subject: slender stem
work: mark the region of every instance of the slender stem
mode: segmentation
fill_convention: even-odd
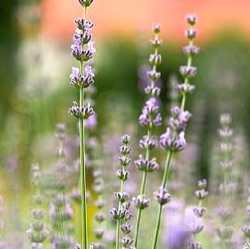
[[[159,235],[161,221],[162,211],[162,205],[159,205],[158,213],[157,216],[157,220],[155,232],[153,244],[153,247],[151,248],[156,249],[157,244]]]
[[[80,146],[80,183],[81,203],[81,223],[82,227],[81,238],[81,248],[84,249],[88,249],[88,222],[87,215],[88,217],[87,206],[87,201],[86,194],[87,190],[86,177],[86,170],[85,157],[86,153],[85,136],[85,128],[84,121],[83,119],[79,119],[79,126]],[[80,106],[84,106],[85,99],[84,98],[84,89],[80,88],[79,100],[79,104]],[[80,70],[81,74],[82,74],[84,66],[82,61],[80,64]],[[84,18],[86,18],[86,8],[84,8]]]
[[[119,249],[120,241],[120,230],[121,220],[119,219],[117,220],[116,229],[116,249]],[[121,193],[123,193],[124,189],[124,181],[121,181],[120,190]],[[118,208],[120,211],[121,206],[121,202],[119,200],[119,204]],[[123,168],[124,170],[124,165]]]
[[[167,155],[167,157],[165,163],[165,168],[162,183],[162,187],[166,187],[167,181],[168,183],[169,176],[171,169],[171,164],[173,153],[172,151],[169,151]],[[152,249],[156,249],[157,244],[159,235],[161,221],[162,211],[162,206],[160,203],[158,210],[156,225],[154,237]]]
[[[163,176],[162,185],[162,187],[166,187],[166,185],[169,179],[169,175],[171,170],[171,163],[173,155],[173,152],[171,151],[169,151],[167,155],[166,161],[165,164],[165,168]]]
[[[135,229],[134,244],[135,248],[137,248],[138,239],[139,235],[139,232],[141,220],[141,215],[142,209],[138,208],[137,212],[136,225]],[[141,185],[140,191],[140,195],[146,194],[146,190],[147,176],[148,171],[144,171],[143,174]],[[150,155],[149,150],[147,147],[146,154],[146,160],[149,160]],[[149,137],[151,136],[151,132],[152,131],[148,130],[147,135]]]
[[[87,232],[88,234],[87,219],[87,209],[86,190],[86,176],[85,157],[85,131],[84,120],[80,119],[79,121],[80,149],[80,186],[81,198],[82,202],[81,203],[82,229],[82,247],[80,248],[87,249],[88,249],[88,239]],[[80,106],[82,106],[83,102],[83,89],[80,89]]]

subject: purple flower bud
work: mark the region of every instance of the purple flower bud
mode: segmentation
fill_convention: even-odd
[[[153,24],[153,31],[155,34],[159,34],[160,32],[160,24]]]
[[[142,148],[151,150],[157,146],[157,138],[156,136],[152,136],[150,137],[146,135],[147,136],[142,136],[144,137],[140,140],[139,145]]]
[[[186,19],[189,25],[190,24],[192,26],[196,24],[197,20],[197,16],[193,14],[190,14],[186,16]]]
[[[73,102],[73,104],[71,108],[70,106],[68,113],[76,117],[77,118],[82,119],[86,119],[92,115],[96,114],[95,113],[93,109],[90,105],[90,103],[88,103],[84,106],[80,106],[76,103],[78,102]]]
[[[179,70],[181,74],[184,78],[189,78],[195,76],[197,72],[197,68],[192,66],[180,66],[180,70]]]
[[[150,54],[149,61],[150,64],[155,65],[160,65],[161,63],[161,55],[159,54]]]
[[[121,226],[121,230],[122,230],[124,234],[129,234],[132,230],[132,225],[131,225],[127,223],[123,223]]]
[[[203,217],[206,211],[206,208],[202,207],[195,207],[193,208],[194,214],[198,217]]]
[[[161,46],[163,42],[162,41],[162,40],[157,37],[155,37],[155,38],[150,40],[150,45],[151,43],[152,47],[157,48]]]
[[[130,196],[129,195],[127,192],[115,192],[114,195],[115,199],[117,199],[122,203],[128,200]]]
[[[133,200],[132,200],[134,204],[137,207],[135,208],[142,209],[147,208],[149,205],[150,201],[148,197],[145,196],[147,195],[138,195],[137,197],[133,197]]]
[[[206,189],[207,187],[207,180],[205,179],[200,180],[198,181],[198,185],[199,189]]]
[[[152,172],[158,169],[159,167],[159,166],[156,161],[155,159],[150,160],[144,159],[142,155],[140,155],[138,160],[134,161],[135,166],[140,170],[143,171],[148,172]]]
[[[130,164],[131,160],[131,159],[125,156],[122,156],[118,158],[118,162],[119,161],[121,165],[125,167]]]
[[[128,248],[133,242],[133,240],[129,237],[123,237],[121,240],[122,245],[126,248]]]
[[[195,86],[192,85],[187,83],[182,83],[184,84],[179,84],[178,83],[177,88],[182,94],[185,93],[192,93],[194,91],[195,87]]]
[[[146,94],[152,96],[152,97],[156,97],[160,95],[160,89],[159,87],[151,86],[147,86],[144,90]]]
[[[121,139],[121,142],[124,144],[128,144],[130,141],[130,136],[126,134],[127,135],[123,135]]]
[[[150,79],[154,81],[158,80],[161,76],[161,73],[154,70],[150,70],[152,71],[147,71],[147,75]]]
[[[198,47],[194,45],[188,45],[183,47],[183,52],[188,55],[193,56],[197,55],[198,54],[200,50],[199,47]]]
[[[183,150],[186,146],[185,134],[183,131],[179,133],[179,135],[178,136],[174,136],[173,131],[168,127],[166,130],[166,132],[160,136],[160,143],[161,147],[167,150],[171,150],[171,151],[175,152]]]
[[[77,24],[78,29],[83,30],[83,31],[92,29],[93,25],[93,23],[89,20],[84,20],[83,18],[79,18],[75,20],[76,26]]]
[[[120,169],[117,171],[117,175],[120,180],[125,181],[128,179],[129,172],[125,170]]]
[[[130,146],[126,145],[121,145],[119,148],[121,155],[125,156],[130,154],[132,148]]]
[[[201,190],[196,190],[195,192],[195,196],[200,200],[204,199],[206,196],[207,198],[208,192],[203,189],[199,189]]]
[[[169,202],[171,201],[171,196],[168,192],[166,188],[160,187],[159,190],[154,192],[154,197],[160,205],[164,205]]]
[[[197,34],[197,30],[193,29],[187,29],[185,32],[185,36],[190,40],[192,40],[196,38]]]

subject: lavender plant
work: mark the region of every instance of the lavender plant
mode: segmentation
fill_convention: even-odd
[[[79,90],[79,104],[75,101],[73,102],[73,106],[69,109],[69,113],[74,116],[78,119],[79,130],[80,144],[80,181],[81,203],[81,209],[82,207],[81,216],[82,214],[81,223],[82,234],[81,239],[81,249],[88,249],[89,242],[88,241],[88,222],[87,218],[88,216],[86,195],[87,191],[86,182],[86,163],[85,124],[85,120],[94,114],[94,110],[90,103],[86,103],[85,98],[85,89],[94,83],[94,74],[92,68],[89,64],[96,50],[93,46],[92,35],[89,33],[93,26],[93,23],[89,20],[87,20],[87,10],[93,2],[93,0],[79,0],[79,2],[83,8],[83,17],[75,20],[76,25],[76,29],[73,40],[73,44],[71,47],[73,56],[79,63],[79,67],[72,67],[72,72],[70,76],[70,84],[75,87]]]
[[[187,66],[180,66],[180,73],[184,79],[184,83],[177,86],[181,96],[181,101],[180,106],[175,106],[171,108],[171,113],[172,115],[169,120],[169,125],[167,128],[165,133],[160,136],[160,144],[162,148],[166,150],[167,153],[161,187],[154,194],[155,198],[159,204],[154,238],[152,248],[156,249],[157,245],[160,228],[162,213],[162,207],[166,204],[171,200],[171,196],[168,192],[167,188],[167,184],[169,180],[171,170],[171,166],[174,154],[181,151],[186,147],[185,132],[186,127],[188,121],[191,116],[190,112],[185,110],[187,95],[194,90],[194,86],[190,84],[189,80],[196,74],[197,69],[192,64],[193,57],[199,52],[199,48],[193,44],[197,34],[197,31],[193,28],[196,23],[196,15],[187,15],[187,21],[190,27],[187,30],[185,34],[189,41],[189,44],[182,49],[187,56]]]
[[[149,199],[146,194],[146,188],[148,173],[153,172],[159,168],[158,164],[155,158],[152,158],[151,152],[157,145],[157,138],[154,134],[155,128],[161,126],[162,120],[159,110],[159,102],[157,99],[160,93],[160,88],[156,85],[156,81],[160,79],[161,73],[157,69],[161,62],[161,56],[158,50],[162,43],[161,39],[159,38],[160,30],[160,25],[156,24],[153,26],[154,38],[150,41],[154,51],[149,57],[149,61],[151,65],[151,69],[147,73],[150,83],[144,90],[148,97],[145,105],[142,110],[142,113],[139,118],[139,122],[142,127],[146,127],[147,133],[140,141],[140,147],[145,150],[145,156],[141,155],[140,154],[139,159],[134,162],[135,166],[143,173],[140,190],[140,194],[133,200],[138,211],[137,212],[134,240],[134,246],[137,247],[138,242],[139,232],[141,221],[142,210],[149,206]]]
[[[196,241],[195,240],[195,236],[200,233],[203,229],[203,217],[206,211],[206,209],[207,208],[203,207],[203,200],[207,197],[208,193],[206,190],[207,188],[207,183],[206,179],[204,179],[198,181],[198,188],[195,192],[195,195],[198,200],[198,205],[193,207],[192,210],[195,217],[194,218],[195,222],[190,222],[191,233],[193,234],[193,237],[189,242],[187,246],[188,249],[201,249],[203,248],[201,243]]]
[[[40,168],[38,164],[33,164],[32,167],[32,182],[34,186],[34,201],[36,206],[35,207],[32,212],[34,221],[30,224],[30,227],[28,231],[27,231],[29,238],[31,242],[31,248],[34,249],[42,249],[44,241],[45,241],[49,234],[49,232],[46,228],[44,220],[45,212],[43,208],[44,198],[42,194],[41,193],[40,183],[41,177],[41,173]]]
[[[221,183],[219,187],[220,190],[221,200],[224,204],[222,206],[220,201],[220,206],[218,210],[218,214],[220,219],[220,224],[217,229],[217,233],[219,237],[219,244],[220,248],[233,248],[232,235],[233,237],[233,227],[232,220],[234,212],[232,202],[233,204],[233,197],[235,190],[236,184],[234,183],[233,174],[234,159],[233,158],[233,140],[232,142],[233,131],[230,127],[231,123],[231,114],[225,113],[220,115],[220,121],[221,127],[218,131],[220,138],[220,164],[222,176]]]
[[[130,197],[129,193],[125,191],[125,183],[128,179],[129,172],[128,172],[127,168],[131,161],[129,155],[131,151],[131,147],[129,145],[130,138],[128,135],[124,135],[121,140],[122,140],[122,144],[120,147],[120,157],[118,158],[121,168],[117,171],[117,175],[120,181],[120,188],[119,192],[114,192],[114,196],[118,201],[118,207],[113,208],[110,212],[113,218],[116,222],[116,244],[115,248],[118,249],[120,248],[120,244],[122,244],[123,248],[128,248],[132,249],[133,247],[131,246],[133,242],[132,238],[128,236],[130,233],[132,228],[129,222],[131,215],[129,208],[130,208]],[[121,238],[121,231],[125,235]]]

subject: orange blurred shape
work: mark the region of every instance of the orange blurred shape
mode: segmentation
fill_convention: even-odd
[[[96,37],[104,37],[112,35],[124,35],[132,38],[136,38],[138,33],[150,33],[153,22],[160,23],[162,28],[162,35],[168,39],[174,40],[183,38],[183,32],[186,28],[185,15],[192,13],[197,14],[198,18],[197,28],[199,31],[199,40],[206,40],[210,38],[214,31],[217,31],[223,28],[230,28],[233,30],[241,31],[250,36],[249,14],[250,4],[249,0],[161,0],[94,0],[93,5],[87,10],[87,17],[93,21],[95,25],[93,32]],[[42,0],[42,32],[47,37],[67,42],[71,41],[71,38],[75,28],[74,23],[74,19],[82,16],[83,11],[81,6],[77,0]]]

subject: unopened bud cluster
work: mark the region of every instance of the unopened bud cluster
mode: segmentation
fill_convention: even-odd
[[[106,247],[105,243],[103,242],[104,230],[104,226],[103,224],[106,218],[106,216],[104,212],[103,211],[104,205],[105,207],[105,202],[103,199],[103,185],[102,170],[100,169],[94,169],[93,174],[93,179],[94,177],[93,184],[93,190],[97,196],[96,200],[94,204],[96,206],[97,210],[97,211],[94,216],[95,222],[95,227],[93,232],[95,237],[95,242],[91,243],[91,248],[96,249],[105,249]]]
[[[31,243],[31,248],[43,248],[43,242],[45,241],[49,234],[48,230],[47,230],[43,220],[44,220],[45,213],[42,207],[44,197],[40,195],[40,187],[39,182],[40,184],[41,173],[40,168],[38,164],[33,164],[32,167],[32,182],[34,185],[35,192],[34,195],[35,208],[32,212],[33,216],[33,221],[30,225],[30,227],[27,231],[27,233]]]
[[[208,194],[207,190],[206,192],[207,187],[207,183],[206,179],[203,179],[198,181],[198,188],[195,192],[195,196],[198,200],[198,205],[193,207],[192,209],[193,213],[193,219],[196,221],[190,224],[191,233],[193,234],[193,238],[188,243],[186,248],[193,249],[201,249],[203,248],[201,243],[196,241],[195,240],[195,236],[203,230],[203,217],[206,212],[206,208],[202,206],[203,200]]]
[[[121,144],[119,149],[120,153],[120,157],[118,159],[121,169],[119,169],[117,175],[121,182],[120,187],[120,191],[114,193],[114,198],[118,203],[118,207],[113,208],[110,212],[114,220],[116,220],[118,228],[123,235],[120,237],[120,233],[116,234],[117,238],[116,239],[116,243],[123,246],[120,248],[127,248],[132,249],[133,240],[130,236],[130,234],[132,227],[129,222],[129,221],[132,216],[130,212],[130,196],[128,192],[124,191],[124,186],[125,182],[128,178],[128,173],[127,168],[131,161],[129,155],[131,151],[131,148],[129,144],[130,140],[130,135],[124,135],[121,139],[122,144]]]
[[[219,186],[220,195],[221,199],[218,210],[218,215],[220,219],[220,225],[217,229],[217,234],[220,240],[220,243],[230,248],[232,246],[233,226],[232,220],[234,211],[232,204],[231,206],[233,196],[235,192],[236,187],[236,183],[234,182],[233,175],[234,175],[233,168],[234,164],[233,157],[233,131],[230,127],[232,119],[230,114],[226,113],[220,114],[220,126],[221,126],[218,130],[218,134],[220,138],[219,163],[219,168],[222,175],[222,180]]]
[[[185,34],[189,41],[189,44],[183,48],[184,53],[186,54],[188,59],[187,61],[187,65],[180,66],[180,73],[183,78],[183,83],[176,85],[179,92],[182,97],[182,102],[180,107],[177,105],[173,105],[171,108],[171,116],[168,122],[169,126],[167,128],[165,133],[161,135],[160,139],[160,143],[161,147],[168,151],[177,152],[183,150],[186,146],[185,131],[188,121],[191,117],[191,113],[185,110],[186,95],[194,90],[195,87],[189,83],[189,79],[195,76],[197,71],[196,67],[192,66],[192,60],[195,55],[199,53],[199,48],[193,44],[196,37],[196,32],[193,28],[196,22],[196,17],[193,15],[187,15],[187,21],[190,26],[188,30],[187,30]]]

